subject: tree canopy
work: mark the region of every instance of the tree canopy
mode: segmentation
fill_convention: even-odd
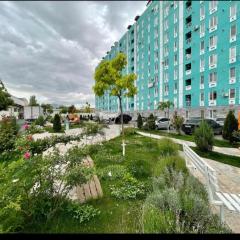
[[[103,60],[96,69],[94,79],[95,77],[95,84],[93,88],[94,92],[97,96],[101,96],[105,94],[103,93],[108,90],[110,91],[110,95],[120,97],[124,96],[128,97],[132,97],[137,93],[137,89],[134,85],[134,81],[135,81],[137,77],[136,74],[132,73],[125,75],[123,75],[122,70],[126,67],[127,63],[126,55],[122,53],[118,53],[116,57],[114,59],[110,60]]]
[[[39,106],[38,102],[37,104],[36,96],[32,95],[34,96],[30,96],[29,105],[30,106]]]
[[[4,110],[8,110],[7,109],[9,106],[14,104],[13,100],[10,98],[11,96],[7,91],[2,81],[0,79],[0,111]]]

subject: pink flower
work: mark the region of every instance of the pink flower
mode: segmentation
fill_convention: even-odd
[[[29,159],[31,155],[30,152],[26,152],[24,155],[25,160],[26,159]]]
[[[29,126],[26,122],[23,126],[23,127],[26,131],[29,127]]]

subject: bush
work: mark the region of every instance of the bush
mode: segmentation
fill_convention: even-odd
[[[61,120],[59,114],[55,114],[53,121],[53,128],[54,132],[60,132],[61,130]]]
[[[223,128],[223,135],[222,133],[223,138],[229,140],[230,143],[234,142],[235,138],[234,140],[233,132],[238,130],[238,121],[235,117],[233,111],[230,110],[225,120]]]
[[[141,114],[138,114],[137,122],[137,126],[140,130],[142,128],[143,124],[143,122]]]
[[[9,164],[0,164],[0,171],[1,180],[0,189],[0,232],[12,232],[21,230],[27,222],[29,224],[36,222],[47,223],[53,219],[61,208],[64,202],[68,199],[68,195],[74,186],[80,185],[87,182],[93,176],[93,169],[85,166],[81,163],[86,156],[81,149],[69,151],[66,155],[62,155],[57,151],[56,151],[49,155],[44,157],[42,155],[32,156],[26,160],[22,158]],[[58,165],[65,166],[65,170],[64,172],[60,166]]]
[[[104,168],[99,170],[98,172],[98,176],[102,179],[106,179],[113,180],[121,179],[127,174],[127,170],[124,166],[116,164],[117,165],[110,165]]]
[[[42,115],[38,117],[35,122],[36,125],[44,126],[45,122],[45,120],[43,116]]]
[[[197,127],[194,132],[194,140],[199,150],[204,152],[205,151],[212,151],[214,139],[214,136],[212,128],[208,125],[206,121],[202,120],[198,129]]]
[[[233,132],[233,136],[235,140],[236,141],[240,141],[240,130],[236,131],[235,129]]]
[[[28,129],[26,130],[27,132],[27,134],[31,134],[42,133],[46,131],[44,130],[43,127],[40,126],[35,124],[36,123],[32,123]]]
[[[124,128],[124,135],[127,136],[131,136],[136,134],[136,132],[135,128],[131,127],[126,127],[128,128]]]
[[[122,180],[118,185],[114,185],[110,186],[112,196],[118,199],[125,199],[123,200],[132,199],[142,198],[146,195],[147,191],[146,187],[144,183],[140,182],[134,178],[129,174],[126,174]]]
[[[1,154],[5,151],[10,151],[14,149],[15,139],[16,141],[16,135],[18,131],[18,127],[16,123],[16,119],[14,118],[3,118],[0,125],[0,154]]]
[[[176,112],[173,116],[172,120],[172,124],[174,128],[175,128],[179,135],[181,134],[181,129],[184,122],[184,118],[182,116],[178,116]]]
[[[128,168],[130,172],[131,172],[134,177],[139,178],[145,178],[151,176],[152,172],[151,170],[151,166],[147,160],[143,160],[139,159],[140,160],[130,161],[128,164]]]
[[[177,155],[178,153],[179,148],[177,144],[172,141],[173,140],[166,138],[164,138],[158,141],[158,146],[159,152],[161,156],[168,156]]]
[[[147,123],[149,130],[155,130],[156,127],[155,122],[155,118],[153,114],[150,114],[150,115],[147,120]]]
[[[164,212],[164,213],[157,208],[149,204],[144,204],[143,211],[143,218],[142,216],[143,222],[143,233],[173,233],[175,228],[175,219],[172,213],[169,211]]]
[[[87,222],[91,220],[93,218],[99,215],[100,213],[100,211],[99,210],[94,208],[93,206],[84,204],[85,205],[79,205],[79,203],[75,202],[69,202],[66,207],[68,214],[69,214],[80,223]]]
[[[167,157],[162,158],[155,164],[154,171],[154,176],[160,176],[165,170],[165,168],[169,169],[171,168],[177,171],[181,171],[185,173],[188,171],[186,167],[185,160],[179,156],[169,156]]]

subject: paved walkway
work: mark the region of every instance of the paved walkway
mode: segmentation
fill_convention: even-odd
[[[172,140],[176,143],[181,144],[185,144],[189,146],[194,147],[197,145],[193,142],[188,141],[174,138],[163,136],[158,135],[149,133],[141,132],[142,131],[137,131],[137,133],[143,136],[149,137],[157,139],[168,138]],[[214,146],[213,149],[213,151],[224,154],[234,156],[239,156],[240,158],[240,150],[237,148],[232,148],[220,147]]]
[[[212,160],[204,158],[201,158],[205,161],[216,171],[220,191],[230,193],[235,193],[240,194],[240,168],[239,168],[229,165]],[[233,232],[238,233],[240,233],[240,213],[232,212],[225,207],[224,208],[224,216],[226,224],[231,228]],[[204,178],[202,174],[197,170],[191,169],[190,172],[197,178],[205,185],[206,185],[206,178]],[[212,205],[211,208],[213,212],[214,213],[218,215],[219,215],[220,211],[219,207],[215,206]],[[181,151],[179,151],[181,156],[184,157],[184,153]]]

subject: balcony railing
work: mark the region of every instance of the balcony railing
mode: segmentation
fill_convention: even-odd
[[[187,60],[191,58],[191,54],[186,54],[186,58]]]

